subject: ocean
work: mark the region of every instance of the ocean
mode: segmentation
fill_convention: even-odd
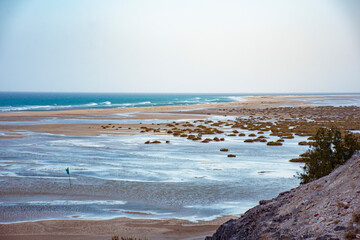
[[[198,93],[186,94],[182,93],[174,94],[126,93],[47,93],[25,92],[0,92],[0,112],[17,111],[38,111],[61,110],[86,109],[126,108],[133,107],[165,106],[174,105],[188,105],[243,101],[243,97],[252,96],[283,96],[290,95],[294,96],[319,95],[321,94],[302,94],[284,93],[280,94],[274,93],[243,94],[245,93],[233,94],[208,94]],[[345,100],[340,104],[347,105],[360,105],[359,97],[354,101]],[[323,105],[326,99],[321,99]],[[331,95],[337,95],[332,93],[325,93]],[[344,94],[336,94],[341,97]]]
[[[136,93],[132,94],[122,93],[24,93],[18,92],[14,93],[8,92],[0,93],[0,111],[32,111],[61,110],[84,109],[126,108],[133,107],[167,106],[170,105],[183,105],[202,104],[222,102],[228,102],[239,101],[244,94],[237,95],[229,94],[150,94]]]

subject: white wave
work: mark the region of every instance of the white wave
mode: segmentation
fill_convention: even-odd
[[[116,104],[112,104],[112,107],[123,108],[132,107],[136,107],[140,105],[145,105],[150,104],[155,105],[157,104],[152,104],[152,102],[148,101],[144,101],[146,102],[130,103],[126,103]]]
[[[72,107],[69,105],[63,106],[59,106],[41,105],[34,105],[32,106],[22,106],[16,107],[10,106],[4,107],[0,107],[0,111],[2,112],[15,111],[29,111],[46,110],[54,110],[64,108],[68,108]]]
[[[113,104],[109,101],[105,101],[100,104],[104,105],[109,105]]]
[[[86,104],[86,106],[97,106],[99,104],[95,103],[88,103],[90,104]]]
[[[121,104],[113,104],[112,107],[121,108],[125,108],[132,107],[135,105],[128,103],[125,103]]]
[[[147,104],[151,104],[151,101],[146,101],[144,102],[137,103],[135,104],[142,105]]]
[[[171,103],[182,105],[197,104],[205,104],[207,100],[206,99],[204,100],[196,99],[192,98],[194,99],[184,100],[173,102]]]
[[[243,97],[233,96],[232,96],[227,97],[232,100],[238,102],[242,102],[247,100]]]
[[[69,105],[38,105],[18,106],[19,107],[10,106],[0,107],[0,112],[23,111],[45,111],[58,110],[77,109],[86,109],[86,108],[99,106],[99,104],[95,103],[87,103],[89,104]],[[103,105],[109,105],[112,103],[110,102],[104,102]]]
[[[96,102],[91,102],[83,104],[65,105],[42,105],[8,106],[0,106],[0,112],[23,111],[44,111],[59,110],[78,109],[101,108],[113,107],[114,108],[125,108],[142,106],[151,105],[149,106],[168,105],[184,105],[201,104],[205,104],[211,102],[218,102],[222,99],[209,99],[198,97],[188,98],[183,100],[175,99],[172,101],[164,103],[158,102],[146,101],[138,102],[130,103],[132,102],[118,103],[114,103],[110,101]],[[231,96],[230,99],[237,101],[243,101],[240,97]]]

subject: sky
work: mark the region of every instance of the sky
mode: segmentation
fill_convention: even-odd
[[[60,1],[38,0],[0,0],[0,91],[75,92],[103,92],[210,93],[337,93],[360,92],[360,1],[356,0],[206,0],[123,0],[66,0]]]

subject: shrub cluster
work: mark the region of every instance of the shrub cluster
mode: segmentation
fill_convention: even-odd
[[[355,153],[360,149],[360,142],[351,132],[345,131],[343,135],[340,130],[334,127],[329,128],[319,128],[314,138],[314,142],[313,144],[304,156],[305,165],[303,168],[303,172],[298,176],[301,180],[301,184],[307,183],[327,175],[333,171],[336,167],[343,164]]]

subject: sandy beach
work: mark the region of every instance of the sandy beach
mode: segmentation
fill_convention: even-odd
[[[11,112],[4,112],[0,113],[0,121],[38,121],[44,119],[54,118],[63,119],[85,119],[108,120],[150,120],[154,119],[165,120],[198,119],[203,119],[212,114],[217,115],[225,114],[221,110],[233,108],[239,108],[260,109],[270,107],[277,107],[286,104],[295,106],[301,104],[309,104],[307,101],[289,100],[285,97],[245,97],[246,101],[241,102],[219,103],[196,105],[163,106],[157,107],[144,107],[134,108],[112,109],[73,110],[63,111]],[[71,136],[94,136],[102,134],[134,134],[138,132],[141,126],[148,126],[145,124],[118,124],[122,128],[117,131],[112,131],[112,129],[102,129],[103,124],[41,124],[41,121],[34,125],[25,124],[5,125],[0,123],[0,130],[14,136],[7,137],[19,137],[20,131],[26,131],[68,135]]]
[[[112,236],[135,237],[145,239],[186,239],[191,240],[204,239],[204,237],[210,235],[224,222],[235,217],[225,216],[211,221],[203,221],[196,223],[178,219],[160,220],[133,219],[123,218],[108,220],[54,220],[31,222],[0,225],[0,239],[8,240],[35,239],[39,240],[52,239],[61,239],[78,240],[82,239],[105,240],[111,240]]]
[[[303,98],[288,96],[280,97],[249,97],[244,101],[240,102],[199,105],[152,107],[117,109],[109,109],[27,112],[6,112],[0,113],[0,120],[7,123],[16,122],[34,122],[35,124],[0,124],[0,131],[6,134],[0,137],[1,139],[13,139],[28,137],[25,132],[46,133],[71,136],[127,135],[126,136],[146,134],[148,130],[153,135],[167,135],[174,126],[169,125],[172,121],[187,120],[191,121],[198,120],[204,121],[212,116],[226,117],[231,116],[243,116],[247,117],[251,115],[260,119],[265,117],[283,119],[292,116],[294,120],[299,118],[295,114],[311,116],[315,113],[323,112],[324,109],[303,110],[299,109],[298,113],[294,113],[293,107],[300,106],[304,107],[313,104],[308,100],[314,97],[319,98],[319,96],[307,96]],[[148,239],[202,239],[206,236],[211,234],[224,222],[233,217],[224,216],[211,221],[190,222],[185,220],[173,219],[160,220],[121,218],[107,220],[53,220],[0,224],[0,239],[98,239],[110,239],[115,235],[127,237],[138,237]],[[41,124],[41,120],[48,119],[64,119],[108,121],[115,121],[134,120],[138,123],[71,123]],[[156,124],[145,123],[154,119],[158,120]],[[283,109],[278,107],[282,106],[290,107]],[[339,115],[344,114],[339,111]]]
[[[139,133],[141,127],[153,127],[148,124],[140,122],[143,120],[182,120],[187,119],[191,120],[200,119],[205,119],[212,115],[233,115],[242,116],[234,109],[257,109],[274,108],[284,106],[291,106],[291,107],[311,105],[313,99],[321,99],[325,97],[339,99],[345,98],[351,100],[352,95],[309,95],[305,96],[280,96],[276,97],[272,96],[266,96],[244,97],[246,101],[225,103],[217,103],[197,105],[184,105],[170,106],[148,107],[113,109],[70,110],[64,111],[38,111],[34,112],[30,111],[22,112],[4,112],[0,113],[0,126],[0,130],[8,134],[8,136],[0,136],[0,138],[17,138],[21,137],[21,132],[26,131],[43,133],[60,134],[71,136],[94,136],[103,134],[124,135],[122,134],[130,135]],[[139,120],[140,123],[132,124],[117,124],[111,128],[103,129],[104,124],[90,124],[88,123],[74,124],[69,123],[65,124],[41,124],[41,120],[51,119],[53,118],[61,119],[106,120],[115,122],[118,120]],[[4,120],[9,122],[16,121],[24,122],[39,121],[35,124],[19,124],[13,125],[5,124],[1,124]],[[165,123],[159,123],[158,126],[164,129]],[[278,114],[287,116],[280,112],[276,113]],[[113,128],[117,128],[115,132]],[[248,115],[254,112],[249,112]]]

